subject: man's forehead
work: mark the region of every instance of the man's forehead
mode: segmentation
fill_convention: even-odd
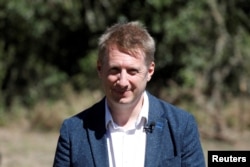
[[[108,51],[110,52],[114,50],[119,50],[119,51],[127,54],[133,57],[138,58],[145,58],[145,55],[142,49],[138,47],[136,48],[137,47],[133,48],[127,48],[121,47],[115,44],[111,44],[110,46],[109,44]]]

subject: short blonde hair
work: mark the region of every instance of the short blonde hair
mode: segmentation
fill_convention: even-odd
[[[122,48],[129,51],[132,51],[139,48],[143,51],[145,55],[145,59],[146,63],[150,63],[155,60],[154,59],[155,47],[155,42],[154,40],[143,25],[140,22],[136,21],[131,21],[133,22],[123,23],[118,23],[114,25],[107,29],[99,39],[98,52],[98,60],[102,62],[104,57],[108,54],[108,50],[109,46],[115,44],[118,48]]]

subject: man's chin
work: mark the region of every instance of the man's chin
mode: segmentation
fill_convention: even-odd
[[[114,101],[119,104],[128,104],[132,102],[132,98],[130,97],[121,97],[119,98],[115,98],[115,100]]]
[[[117,100],[118,103],[123,104],[129,103],[131,100],[129,98],[125,97],[123,98],[121,98]]]

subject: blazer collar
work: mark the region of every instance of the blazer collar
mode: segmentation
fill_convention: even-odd
[[[154,121],[155,126],[152,132],[153,133],[148,133],[146,139],[146,150],[145,163],[145,167],[153,167],[158,166],[156,165],[160,163],[160,160],[161,156],[160,156],[163,144],[163,142],[167,140],[170,141],[170,134],[168,126],[168,122],[166,118],[164,116],[164,112],[160,106],[159,105],[159,100],[153,96],[148,93],[149,99],[149,117],[148,124],[150,124]]]
[[[147,92],[149,99],[149,109],[148,122],[149,124],[153,122],[155,123],[155,126],[153,132],[147,134],[146,143],[145,167],[155,167],[160,161],[160,156],[156,156],[156,154],[160,154],[160,150],[162,150],[162,143],[167,140],[167,141],[171,141],[171,136],[168,125],[168,122],[164,115],[164,112],[159,105],[159,100]],[[90,144],[93,156],[94,162],[96,167],[109,167],[108,155],[106,139],[105,113],[105,99],[96,104],[93,109],[89,114],[86,125],[87,125],[88,137]]]
[[[87,114],[89,114],[87,119],[86,120],[86,127],[88,135],[88,140],[89,140],[95,166],[98,167],[109,167],[108,156],[106,140],[106,136],[105,117],[105,101],[104,99],[100,101],[100,102],[93,106],[92,110]]]

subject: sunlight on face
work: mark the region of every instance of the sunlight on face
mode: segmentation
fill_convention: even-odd
[[[109,48],[109,52],[108,56],[104,58],[104,63],[98,62],[98,70],[104,89],[108,102],[113,104],[113,105],[117,104],[121,105],[122,104],[133,105],[137,103],[140,99],[146,87],[147,82],[148,82],[153,74],[154,70],[154,61],[148,67],[146,64],[144,54],[139,48],[136,52],[131,53],[123,51],[119,49],[114,45]]]

